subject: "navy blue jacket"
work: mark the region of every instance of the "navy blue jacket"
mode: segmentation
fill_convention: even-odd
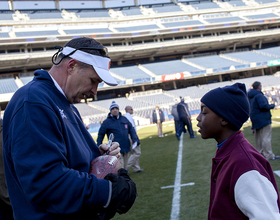
[[[177,109],[179,117],[180,120],[185,117],[190,118],[191,118],[191,116],[189,112],[188,105],[187,103],[181,102],[177,105]]]
[[[162,110],[160,108],[159,111],[160,118],[161,124],[164,120],[164,114]],[[153,123],[157,123],[157,119],[156,110],[154,110],[153,113],[152,117],[153,115]]]
[[[3,136],[4,146],[3,153],[6,179],[10,198],[14,213],[15,220],[28,220],[91,219],[94,214],[93,209],[103,206],[107,203],[109,197],[110,187],[109,181],[102,179],[97,179],[94,175],[89,174],[90,166],[90,162],[95,158],[100,155],[98,148],[93,139],[85,127],[79,115],[72,112],[77,110],[68,101],[64,95],[56,88],[47,71],[39,70],[34,73],[35,77],[31,82],[17,90],[8,105],[5,112],[3,123]]]
[[[269,124],[271,124],[271,114],[270,109],[272,109],[276,106],[273,104],[269,104],[267,99],[262,92],[255,89],[251,89],[248,93],[248,96],[250,104],[250,118],[252,122],[252,128],[255,129],[259,129],[264,127]]]
[[[119,118],[111,116],[110,112],[107,118],[102,124],[99,130],[98,135],[97,141],[98,147],[101,143],[102,144],[105,134],[107,134],[107,138],[109,138],[109,136],[112,132],[114,135],[114,141],[112,142],[116,142],[120,143],[121,153],[125,153],[130,151],[130,142],[128,136],[130,133],[133,143],[138,142],[139,142],[139,140],[134,128],[127,118],[123,116],[119,112]]]
[[[179,121],[179,117],[177,108],[178,104],[176,104],[172,106],[171,114],[174,118],[175,121]]]

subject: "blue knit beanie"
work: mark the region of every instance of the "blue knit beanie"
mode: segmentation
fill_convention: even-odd
[[[113,102],[112,100],[112,102],[109,109],[111,112],[111,109],[116,108],[120,109],[119,108],[118,104],[116,104],[114,100]]]
[[[232,85],[220,88],[220,87],[212,90],[207,93],[201,98],[201,102],[202,102],[215,113],[220,116],[229,123],[238,129],[242,127],[243,123],[246,122],[249,117],[249,113],[250,109],[249,102],[247,96],[246,88],[245,84],[241,83],[236,83]]]

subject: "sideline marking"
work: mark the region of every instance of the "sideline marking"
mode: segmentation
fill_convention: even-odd
[[[173,195],[172,204],[172,208],[170,218],[170,220],[177,220],[179,219],[180,209],[180,197],[181,181],[181,177],[182,159],[183,141],[183,132],[181,135],[179,146],[178,156],[177,163],[176,173],[175,178]]]
[[[185,186],[193,185],[196,183],[192,182],[189,182],[191,183],[180,184],[180,187]],[[161,189],[172,188],[176,186],[172,185],[168,185],[170,186],[165,186],[161,187]]]

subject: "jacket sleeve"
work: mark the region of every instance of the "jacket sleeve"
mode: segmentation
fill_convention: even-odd
[[[274,108],[276,106],[273,104],[269,104],[265,96],[261,94],[257,96],[257,102],[261,111],[269,111],[269,110]]]
[[[17,112],[10,124],[9,133],[8,132],[11,148],[4,149],[11,152],[6,155],[11,155],[16,177],[25,196],[31,201],[43,207],[50,213],[63,214],[68,214],[77,212],[86,207],[98,207],[103,206],[108,202],[110,186],[108,181],[99,179],[92,175],[68,167],[69,162],[67,156],[67,147],[65,144],[63,130],[59,117],[51,108],[41,104],[37,104],[27,103]]]
[[[235,185],[234,190],[234,194],[236,203],[240,210],[251,220],[260,220],[269,219],[280,220],[280,215],[277,200],[279,199],[278,194],[275,189],[272,183],[266,177],[262,175],[256,170],[252,170],[247,172],[240,176]]]

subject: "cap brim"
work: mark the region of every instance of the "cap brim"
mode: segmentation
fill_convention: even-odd
[[[108,85],[110,86],[114,86],[118,85],[118,84],[112,75],[111,75],[109,71],[96,67],[93,67],[97,73],[100,78]]]

